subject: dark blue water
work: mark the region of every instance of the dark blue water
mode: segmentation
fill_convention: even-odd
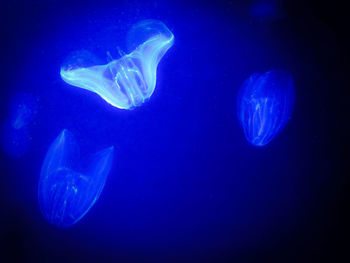
[[[265,20],[251,15],[249,1],[206,3],[170,1],[47,1],[7,3],[1,28],[4,33],[1,69],[1,121],[5,124],[11,114],[9,103],[17,91],[29,94],[35,99],[35,111],[24,135],[15,138],[17,145],[28,145],[18,157],[1,150],[1,240],[5,262],[140,262],[304,262],[315,257],[310,251],[325,249],[330,234],[325,228],[334,226],[343,196],[343,179],[339,164],[337,143],[342,140],[335,133],[344,130],[339,115],[332,113],[341,108],[340,89],[345,83],[336,49],[342,48],[331,29],[314,18],[309,10],[301,10],[287,1],[283,14]],[[68,85],[59,76],[61,64],[71,51],[86,49],[105,61],[107,51],[118,58],[118,48],[126,51],[125,35],[132,25],[141,20],[150,18],[164,22],[175,36],[175,42],[158,65],[156,89],[149,101],[131,111],[118,109],[110,105],[94,93]],[[61,230],[46,222],[40,211],[37,198],[40,169],[49,146],[63,129],[68,129],[76,138],[83,156],[114,145],[114,161],[101,197],[84,218],[71,228]],[[282,132],[265,147],[257,148],[247,142],[236,115],[237,93],[244,80],[255,72],[265,72],[272,69],[286,70],[293,76],[296,95],[293,117]],[[323,258],[320,251],[315,258]]]

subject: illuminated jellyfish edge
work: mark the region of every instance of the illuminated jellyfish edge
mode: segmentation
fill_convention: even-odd
[[[53,170],[54,172],[61,167],[61,163],[64,156],[63,155],[65,154],[61,154],[58,159],[58,157],[54,158],[53,152],[54,152],[65,143],[67,135],[72,139],[71,143],[75,143],[74,137],[67,129],[63,129],[60,133],[50,145],[50,146],[46,153],[41,170],[39,179],[38,190],[38,197],[39,207],[42,214],[46,220],[50,223],[59,227],[62,226],[55,224],[49,216],[47,212],[49,204],[45,198],[48,186],[49,173],[48,171],[53,165]],[[57,163],[57,160],[61,160],[59,161]]]
[[[82,74],[87,73],[92,71],[91,68],[99,70],[102,72],[108,68],[113,61],[105,65],[99,65],[87,68],[82,68],[67,70],[61,68],[60,73],[62,79],[67,83],[73,86],[77,87],[93,92],[99,96],[111,105],[120,109],[128,109],[128,106],[123,103],[118,103],[114,100],[109,99],[114,96],[110,93],[108,93],[108,88],[100,89],[101,85],[95,84],[99,81],[103,83],[102,85],[103,87],[107,86],[111,86],[113,85],[112,81],[111,81],[106,78],[101,77],[95,81],[89,79],[85,77],[86,82],[81,82],[81,78],[76,77]],[[95,74],[90,72],[91,75],[93,76]],[[125,99],[120,101],[127,100]]]
[[[65,226],[64,226],[60,228],[65,228],[73,226],[75,224],[83,218],[90,210],[95,204],[100,197],[101,194],[106,183],[106,181],[110,171],[114,153],[114,146],[110,146],[110,147],[104,149],[96,153],[95,154],[95,155],[104,153],[105,152],[107,153],[108,159],[110,159],[112,160],[106,163],[109,163],[108,168],[107,167],[108,172],[106,172],[104,178],[100,181],[102,181],[102,183],[98,185],[100,186],[97,191],[92,201],[88,207],[85,210],[72,224]]]

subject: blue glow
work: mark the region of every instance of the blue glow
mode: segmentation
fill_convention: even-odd
[[[29,134],[28,129],[24,127],[20,129],[15,129],[11,126],[9,122],[5,122],[2,127],[1,132],[1,142],[2,148],[6,154],[12,157],[18,158],[23,156],[28,150],[30,145],[31,138]]]
[[[155,20],[145,20],[136,24],[129,32],[127,37],[129,47],[136,47],[131,53],[124,55],[120,58],[112,61],[105,65],[96,65],[88,67],[81,66],[77,63],[63,65],[60,73],[63,80],[71,85],[79,87],[96,93],[113,106],[123,109],[129,109],[140,105],[152,95],[154,91],[156,83],[156,73],[158,64],[163,56],[173,44],[174,37],[170,30],[162,22]]]
[[[34,118],[37,112],[38,105],[35,97],[28,93],[17,93],[13,98],[10,107],[10,120],[11,126],[15,129],[20,129],[29,124]]]
[[[261,74],[253,74],[243,83],[238,96],[238,117],[245,134],[246,139],[252,144],[258,146],[263,146],[269,143],[285,126],[291,117],[294,105],[294,89],[292,76],[288,72],[280,70],[274,70]]]
[[[326,139],[329,146],[334,138],[323,133],[325,115],[313,116],[323,104],[319,94],[325,94],[335,79],[326,74],[329,67],[319,67],[310,56],[296,56],[310,53],[309,47],[317,43],[304,43],[305,39],[297,32],[285,33],[294,27],[283,22],[269,26],[260,24],[248,15],[251,1],[213,6],[177,1],[120,1],[77,2],[47,1],[42,9],[36,4],[25,5],[25,12],[18,12],[16,4],[9,16],[10,22],[16,14],[39,19],[26,19],[25,23],[6,23],[15,27],[7,30],[13,38],[8,46],[2,89],[3,111],[9,102],[10,95],[22,90],[38,97],[38,110],[31,122],[16,131],[24,132],[26,127],[29,135],[16,133],[16,147],[24,147],[20,140],[30,139],[28,151],[19,159],[11,158],[0,149],[2,168],[0,187],[5,237],[21,245],[24,238],[33,237],[33,244],[16,254],[8,250],[10,258],[17,255],[19,261],[60,263],[77,258],[82,261],[101,262],[170,262],[174,254],[181,261],[191,258],[193,262],[209,261],[222,262],[234,262],[255,252],[273,248],[277,240],[284,240],[305,218],[303,204],[313,193],[296,196],[310,179],[310,171],[314,169],[313,179],[321,186],[327,176],[318,174],[317,170],[333,166],[318,164],[319,158],[307,158],[325,145],[321,139]],[[123,110],[110,105],[96,93],[67,84],[60,76],[60,68],[87,68],[108,63],[132,52],[148,39],[146,27],[133,25],[146,17],[161,20],[174,34],[174,44],[161,59],[158,65],[155,89],[149,100],[133,110]],[[263,73],[271,69],[279,69],[282,64],[293,74],[295,89],[300,85],[296,91],[297,99],[292,119],[280,134],[264,147],[258,149],[247,141],[237,118],[237,93],[246,78],[255,72]],[[89,156],[110,146],[115,146],[112,166],[99,199],[81,219],[71,226],[63,229],[52,224],[47,218],[52,215],[48,200],[39,205],[39,179],[44,160],[51,145],[64,128],[68,128],[64,147],[55,150],[51,156],[57,160],[62,148],[70,152],[63,167],[47,171],[48,185],[71,180],[63,178],[87,176]],[[329,79],[321,91],[311,83],[320,83],[317,72],[320,68]],[[9,110],[2,113],[0,129],[5,121],[12,127]],[[313,123],[305,123],[305,117],[314,116]],[[323,33],[312,27],[308,27],[310,32]],[[47,185],[46,198],[52,194]],[[299,103],[311,96],[309,103]],[[118,55],[118,47],[126,53]],[[314,137],[315,132],[320,132],[321,137]],[[227,258],[229,254],[239,258]],[[71,132],[76,140],[70,139]],[[54,176],[63,180],[53,180]]]
[[[3,150],[10,156],[18,158],[24,155],[28,151],[31,139],[29,131],[28,126],[34,119],[37,113],[38,106],[37,103],[37,99],[31,94],[22,92],[18,92],[13,95],[10,102],[9,107],[9,115],[7,119],[2,126],[1,133],[1,142]]]
[[[284,12],[282,7],[282,3],[283,4],[281,0],[257,0],[259,1],[255,1],[251,4],[250,11],[250,16],[257,20],[264,22],[271,22],[279,19],[284,17]]]
[[[112,164],[114,148],[110,147],[98,152],[89,160],[89,164],[84,171],[78,171],[74,168],[79,165],[79,148],[73,135],[67,130],[63,130],[51,145],[47,153],[41,170],[38,193],[39,203],[42,213],[49,222],[54,225],[60,227],[68,227],[73,225],[85,215],[98,199],[103,189]]]

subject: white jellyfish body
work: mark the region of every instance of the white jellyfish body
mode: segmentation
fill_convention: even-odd
[[[96,93],[109,103],[114,106],[121,109],[129,109],[140,105],[152,95],[155,89],[157,68],[159,62],[169,48],[173,45],[174,37],[170,30],[161,22],[156,20],[145,20],[136,24],[129,32],[127,39],[136,47],[132,52],[123,56],[104,65],[98,65],[87,67],[74,67],[69,64],[61,68],[61,76],[63,80],[71,85],[79,87]]]

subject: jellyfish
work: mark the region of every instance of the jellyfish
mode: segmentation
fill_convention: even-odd
[[[112,164],[114,148],[110,147],[102,150],[91,156],[84,168],[79,167],[82,163],[79,159],[79,147],[72,133],[65,129],[59,135],[50,146],[43,163],[40,176],[38,190],[38,195],[39,205],[42,213],[48,222],[58,227],[63,228],[72,226],[80,220],[90,209],[97,201],[103,189]]]
[[[18,93],[13,96],[10,107],[10,123],[12,127],[13,128],[17,130],[22,128],[32,122],[34,118],[36,115],[38,107],[37,103],[37,99],[32,95],[28,93]]]
[[[9,114],[3,124],[1,128],[1,142],[2,148],[6,154],[12,157],[18,158],[24,155],[28,150],[30,145],[31,139],[29,126],[36,116],[38,107],[37,102],[37,98],[33,95],[29,93],[22,92],[18,92],[13,95],[10,101],[9,106]]]
[[[246,138],[252,145],[259,146],[265,146],[282,130],[291,118],[294,106],[294,102],[295,96],[292,76],[288,72],[280,70],[273,70],[262,74],[252,74],[243,84],[239,92],[237,106],[238,118],[243,129]]]
[[[87,66],[81,65],[75,61],[65,63],[61,68],[60,74],[63,80],[71,85],[91,91],[96,93],[106,101],[113,106],[122,109],[132,109],[137,106],[148,100],[153,93],[156,85],[156,81],[157,67],[161,59],[174,42],[174,36],[164,23],[156,20],[143,20],[132,27],[127,36],[128,47],[132,50],[127,54],[120,52],[122,56],[118,59],[114,60],[109,56],[111,61],[106,64],[100,64]]]

